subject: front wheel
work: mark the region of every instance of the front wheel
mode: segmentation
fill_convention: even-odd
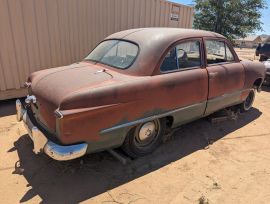
[[[241,105],[240,103],[240,110],[241,112],[245,112],[249,111],[252,107],[255,97],[255,89],[252,89],[246,99]]]
[[[122,148],[130,157],[135,158],[143,156],[152,152],[161,144],[163,135],[164,135],[166,124],[166,120],[164,119],[155,119],[155,120],[142,123],[138,125],[129,132],[122,146]]]

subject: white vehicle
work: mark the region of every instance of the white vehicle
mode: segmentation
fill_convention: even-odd
[[[264,66],[265,64],[266,70],[265,81],[268,85],[270,82],[270,59],[268,59],[268,60],[263,62]]]

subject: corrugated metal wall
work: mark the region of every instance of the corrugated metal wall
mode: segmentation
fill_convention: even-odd
[[[163,0],[0,0],[0,100],[24,95],[25,91],[20,89],[30,73],[42,69],[66,65],[80,60],[88,54],[90,50],[94,48],[96,44],[109,34],[125,29],[143,27],[176,27],[191,28],[193,20],[193,8],[187,6],[176,4]],[[178,14],[179,20],[172,20],[172,15],[177,18]]]

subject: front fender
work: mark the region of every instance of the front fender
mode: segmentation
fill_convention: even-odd
[[[245,60],[240,63],[244,66],[245,70],[245,80],[244,89],[249,89],[254,87],[256,81],[258,83],[259,81],[259,84],[256,84],[257,89],[261,89],[260,88],[264,80],[265,76],[266,70],[265,66],[261,63],[260,62],[256,62]]]

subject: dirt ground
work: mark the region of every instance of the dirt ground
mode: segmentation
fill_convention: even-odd
[[[265,89],[257,95],[254,107],[251,111],[240,115],[237,121],[230,120],[213,125],[206,119],[199,120],[184,126],[175,133],[172,138],[151,155],[133,161],[127,165],[123,165],[107,152],[94,154],[69,162],[58,162],[48,158],[44,155],[35,155],[32,151],[32,143],[21,123],[16,122],[14,101],[0,101],[0,178],[1,182],[0,191],[0,197],[1,203],[17,203],[21,202],[34,203],[155,203],[243,203],[269,203],[270,197],[270,89]]]

